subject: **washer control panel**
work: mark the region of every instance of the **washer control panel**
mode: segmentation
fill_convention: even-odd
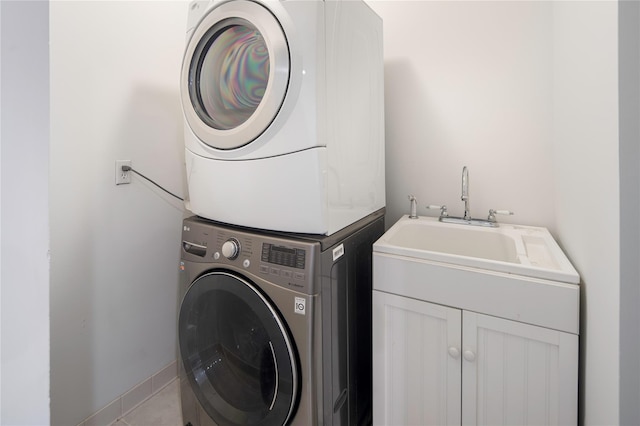
[[[261,261],[286,267],[301,269],[305,269],[305,263],[306,251],[302,249],[292,248],[285,246],[280,246],[264,242],[262,245],[262,252]]]
[[[191,219],[184,220],[182,236],[183,260],[205,263],[211,263],[211,268],[232,266],[272,283],[304,293],[313,294],[314,254],[320,248],[318,243],[264,234]]]
[[[265,275],[280,276],[287,280],[292,280],[295,282],[303,282],[306,278],[305,270],[306,270],[306,262],[307,252],[305,249],[292,247],[287,245],[280,245],[267,242],[263,242],[262,247],[260,272]],[[294,288],[297,285],[293,284]]]

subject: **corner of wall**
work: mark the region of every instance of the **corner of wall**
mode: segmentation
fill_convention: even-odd
[[[0,98],[1,146],[0,181],[2,185],[0,222],[2,279],[0,315],[2,344],[0,353],[2,379],[0,388],[1,424],[48,424],[50,419],[49,406],[49,367],[49,220],[48,216],[49,106],[49,1],[5,1],[0,3],[0,38],[2,57],[0,76],[2,91]]]

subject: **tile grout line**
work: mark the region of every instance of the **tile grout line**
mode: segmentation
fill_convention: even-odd
[[[158,388],[156,392],[153,393],[146,398],[141,401],[125,413],[122,413],[122,415],[119,419],[126,423],[127,426],[133,426],[123,420],[125,416],[129,415],[130,414],[137,409],[142,405],[152,399],[156,396],[163,390],[170,385],[175,381],[179,379],[176,377],[171,380],[163,385],[162,387]]]
[[[95,413],[86,418],[76,426],[84,426],[96,424],[106,421],[111,421],[108,426],[114,426],[118,420],[123,420],[124,416],[128,415],[145,402],[152,398],[176,380],[178,380],[177,371],[173,371],[178,361],[174,361],[163,368],[124,393],[100,409]],[[146,382],[150,382],[151,392],[142,400],[125,412],[123,412],[124,406],[123,407],[124,399],[128,394],[134,391]],[[169,373],[171,378],[154,391],[154,379],[162,376],[166,373]],[[104,416],[112,407],[115,403],[119,406],[117,415],[113,417],[111,416]],[[134,426],[126,422],[126,426]]]

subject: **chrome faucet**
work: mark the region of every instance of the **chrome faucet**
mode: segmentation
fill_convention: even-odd
[[[440,215],[438,219],[440,222],[490,227],[497,227],[499,226],[496,220],[496,214],[513,215],[513,212],[506,210],[497,210],[491,209],[487,219],[473,219],[470,212],[469,189],[469,175],[468,168],[464,165],[462,172],[462,192],[461,199],[464,203],[464,217],[458,217],[448,216],[447,207],[443,205],[428,205],[427,209],[440,209]]]
[[[471,220],[469,196],[469,177],[468,168],[464,165],[462,172],[462,191],[461,200],[464,201],[465,206],[464,209],[464,220]]]

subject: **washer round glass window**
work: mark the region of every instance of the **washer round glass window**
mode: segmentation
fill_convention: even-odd
[[[249,21],[238,18],[224,20],[211,28],[201,40],[195,52],[190,72],[190,95],[192,104],[199,117],[210,126],[219,130],[227,130],[234,129],[248,120],[254,113],[264,97],[268,84],[270,68],[269,51],[263,36]]]
[[[224,271],[213,271],[199,278],[191,285],[182,302],[179,317],[179,342],[181,358],[192,390],[202,407],[217,424],[275,426],[286,424],[296,405],[298,390],[298,373],[293,344],[283,321],[271,302],[252,284],[240,277]]]

